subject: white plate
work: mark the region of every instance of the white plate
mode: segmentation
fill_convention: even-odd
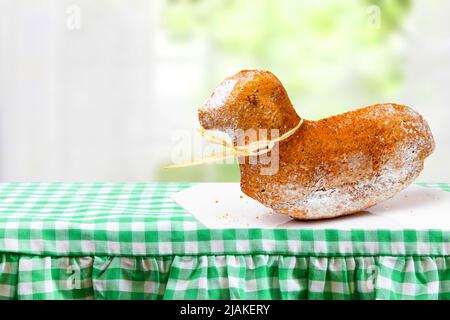
[[[360,213],[348,216],[333,219],[316,221],[296,221],[286,216],[275,213],[270,209],[243,194],[238,183],[201,183],[172,195],[175,201],[204,225],[212,229],[239,228],[300,228],[323,229],[431,229],[450,230],[450,193],[439,190],[412,185],[391,199]]]

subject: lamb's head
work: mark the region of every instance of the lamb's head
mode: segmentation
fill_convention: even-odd
[[[236,75],[227,78],[217,87],[205,103],[199,110],[199,120],[201,125],[206,129],[212,129],[226,131],[232,135],[237,130],[241,131],[251,129],[280,129],[280,133],[286,131],[296,126],[300,120],[293,107],[285,89],[282,84],[275,75],[268,71],[252,70],[239,71]]]

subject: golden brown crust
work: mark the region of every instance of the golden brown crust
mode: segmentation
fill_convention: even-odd
[[[279,143],[279,171],[274,175],[261,175],[262,164],[249,164],[248,158],[241,166],[241,187],[243,192],[278,212],[300,219],[321,219],[354,213],[369,207],[392,196],[412,182],[423,168],[423,160],[434,150],[434,141],[428,125],[420,115],[408,107],[391,103],[374,105],[317,121],[305,121],[297,132],[286,140]],[[218,129],[227,131],[237,142],[240,133],[239,129],[280,129],[280,135],[294,127],[300,119],[296,113],[281,83],[272,73],[263,71],[243,71],[224,81],[232,81],[229,89],[218,93],[222,95],[216,102],[217,90],[199,111],[200,123],[208,129]]]

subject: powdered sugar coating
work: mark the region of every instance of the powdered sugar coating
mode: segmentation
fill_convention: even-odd
[[[398,150],[397,158],[403,160],[400,166],[394,159],[383,165],[378,174],[374,175],[373,177],[355,181],[355,184],[346,184],[332,188],[328,188],[321,186],[318,188],[304,188],[302,184],[296,183],[279,184],[275,188],[277,195],[269,195],[269,198],[281,198],[285,200],[274,203],[269,203],[275,210],[282,211],[288,214],[292,213],[295,218],[295,212],[300,211],[304,213],[303,219],[315,219],[330,218],[341,215],[342,213],[349,214],[363,210],[390,198],[410,184],[417,176],[420,172],[423,166],[423,162],[417,157],[417,148],[405,145]]]
[[[221,83],[213,92],[209,98],[202,107],[204,110],[221,108],[225,103],[228,99],[232,92],[238,80],[236,79],[227,79]]]

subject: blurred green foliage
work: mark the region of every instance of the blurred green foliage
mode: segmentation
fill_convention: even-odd
[[[235,182],[240,180],[239,168],[237,164],[229,165],[231,164],[206,164],[191,167],[172,169],[161,169],[156,176],[157,181],[177,182],[182,181],[194,181],[198,182],[203,181],[226,182]]]
[[[211,47],[213,63],[209,67],[209,83],[201,84],[205,98],[224,77],[243,69],[255,68],[271,70],[283,81],[298,112],[305,118],[317,119],[365,105],[395,98],[395,92],[402,80],[402,67],[403,51],[401,26],[411,6],[410,0],[319,0],[313,1],[283,0],[167,0],[164,10],[164,21],[167,31],[175,41],[188,41],[194,37],[204,37]],[[202,174],[204,167],[175,170],[171,173],[180,180],[208,180],[239,179],[233,166],[211,167],[208,175]],[[378,8],[380,13],[379,28],[370,24]],[[160,179],[169,179],[166,173],[161,173]],[[190,174],[182,174],[186,169]],[[224,173],[212,173],[218,170]]]

